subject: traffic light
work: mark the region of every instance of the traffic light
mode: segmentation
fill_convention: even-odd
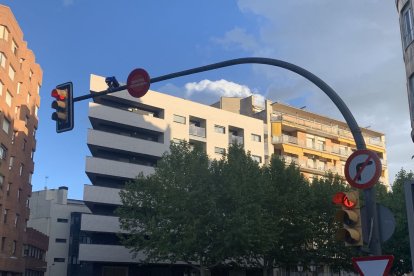
[[[362,246],[363,242],[360,207],[359,200],[359,191],[351,191],[349,192],[339,192],[335,194],[332,200],[334,204],[341,206],[341,210],[336,211],[335,219],[343,224],[343,227],[338,230],[336,234],[336,240],[344,241],[346,246]]]
[[[56,110],[52,115],[52,120],[56,120],[56,132],[58,133],[67,131],[72,130],[74,126],[73,101],[73,86],[72,82],[68,82],[63,84],[58,85],[55,89],[52,90],[51,95],[55,99],[52,103],[51,107]]]

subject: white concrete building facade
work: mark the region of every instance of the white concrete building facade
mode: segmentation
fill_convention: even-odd
[[[84,213],[90,212],[86,205],[81,201],[67,198],[68,192],[68,187],[63,186],[56,189],[48,189],[41,191],[34,191],[30,200],[30,208],[31,212],[28,226],[33,228],[49,236],[49,249],[46,254],[47,268],[45,275],[49,276],[60,275],[67,275],[67,267],[69,262],[72,262],[68,254],[69,251],[70,237],[71,215],[73,212]]]

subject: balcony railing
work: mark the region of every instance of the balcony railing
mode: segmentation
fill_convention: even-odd
[[[319,165],[313,164],[308,164],[306,161],[300,160],[297,158],[289,156],[280,155],[279,158],[285,161],[285,164],[289,165],[293,162],[298,166],[301,168],[309,169],[320,172],[326,172],[330,171],[334,173],[338,173],[339,175],[343,175],[343,172],[336,167],[325,164],[317,164]]]
[[[292,123],[297,125],[306,127],[311,129],[330,134],[337,136],[347,137],[345,138],[353,139],[353,136],[350,130],[341,128],[337,125],[330,125],[315,121],[316,120],[310,120],[290,115],[286,114],[273,114],[271,117],[271,121],[275,122],[280,121],[284,121]],[[365,143],[385,147],[383,140],[382,142],[381,137],[374,137],[364,136]]]
[[[205,138],[206,136],[206,129],[204,128],[193,125],[190,125],[189,132],[190,135],[201,137]]]
[[[243,144],[243,137],[230,134],[229,137],[229,143],[232,144],[232,143]]]
[[[283,135],[279,136],[272,136],[272,141],[274,144],[281,143],[285,143],[289,144],[298,145],[298,146],[311,149],[325,152],[332,153],[348,157],[352,152],[351,150],[341,148],[337,146],[329,147],[323,144],[310,143],[306,143],[306,141],[298,141],[297,137],[286,135]]]

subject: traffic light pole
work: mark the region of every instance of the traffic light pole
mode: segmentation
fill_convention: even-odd
[[[309,80],[323,91],[332,101],[340,111],[349,127],[352,134],[358,150],[366,149],[366,144],[359,127],[351,112],[343,101],[333,89],[318,77],[305,69],[291,63],[275,59],[256,57],[250,57],[246,58],[242,58],[229,60],[204,66],[177,72],[150,79],[150,83],[154,83],[188,75],[241,64],[261,64],[274,66],[286,69],[296,73]],[[368,213],[364,219],[365,224],[370,226],[368,241],[369,250],[372,255],[381,255],[381,250],[379,224],[376,205],[375,192],[375,188],[364,189],[365,205]],[[101,92],[95,92],[91,94],[73,98],[74,102],[97,97],[127,89],[127,85],[107,89]]]

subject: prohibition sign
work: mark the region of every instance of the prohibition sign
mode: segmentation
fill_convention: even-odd
[[[381,162],[376,153],[369,150],[358,150],[351,154],[348,158],[345,165],[345,175],[346,179],[351,186],[355,188],[362,189],[366,189],[370,188],[378,182],[381,172]]]
[[[150,85],[150,79],[149,75],[144,69],[138,68],[139,69],[134,69],[129,75],[127,79],[127,89],[129,93],[132,97],[139,98],[145,95],[149,89]]]

